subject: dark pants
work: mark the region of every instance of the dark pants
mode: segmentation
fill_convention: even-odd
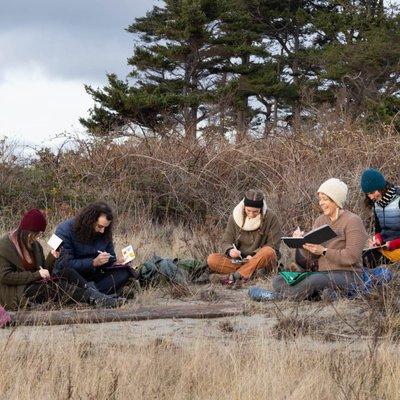
[[[325,272],[316,272],[301,281],[295,285],[291,286],[286,283],[282,276],[278,275],[272,282],[275,292],[283,298],[287,298],[297,300],[304,300],[317,297],[323,290],[327,288],[339,291],[347,292],[356,287],[361,283],[361,278],[359,274],[352,271],[329,271]]]
[[[100,292],[107,294],[120,294],[119,292],[127,282],[131,275],[128,268],[120,268],[122,269],[108,270],[103,270],[99,269],[93,272],[89,273],[78,273],[75,269],[74,271],[79,277],[79,282],[87,283],[89,281],[93,281]]]
[[[86,301],[85,293],[85,289],[79,287],[62,278],[53,281],[49,280],[45,280],[29,284],[24,291],[25,297],[30,301],[34,303],[43,303],[49,301],[59,301],[67,303],[72,301],[75,302],[82,302]]]

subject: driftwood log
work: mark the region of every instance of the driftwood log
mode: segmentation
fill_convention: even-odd
[[[30,311],[11,312],[12,322],[13,326],[53,325],[95,323],[126,321],[136,321],[158,319],[187,318],[215,318],[231,316],[243,314],[244,310],[243,305],[228,303],[196,304],[185,303],[187,304],[156,306],[139,306],[130,308],[112,309],[95,309],[73,310]]]

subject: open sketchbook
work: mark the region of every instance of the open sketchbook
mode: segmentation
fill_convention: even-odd
[[[363,249],[363,253],[370,251],[377,250],[382,250],[387,249],[387,245],[385,244],[382,245],[369,247],[370,248],[365,248]]]
[[[306,234],[302,237],[282,237],[283,242],[290,248],[301,248],[304,244],[308,243],[315,244],[321,244],[337,236],[336,234],[329,225],[322,225],[322,226],[312,230]]]

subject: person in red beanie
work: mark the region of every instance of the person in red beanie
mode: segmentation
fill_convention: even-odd
[[[40,210],[36,209],[32,209],[26,213],[23,217],[21,221],[19,226],[19,230],[29,231],[33,233],[42,233],[46,230],[47,223],[46,219],[44,215]]]
[[[76,285],[74,277],[66,275],[55,278],[51,276],[52,268],[59,253],[53,251],[46,259],[38,239],[45,230],[47,224],[45,215],[39,209],[32,209],[24,214],[19,224],[18,228],[0,238],[0,305],[9,310],[14,310],[32,303],[41,303],[51,300],[56,300],[80,302],[81,301],[103,306],[116,306],[115,299],[99,298],[93,295],[91,291]]]

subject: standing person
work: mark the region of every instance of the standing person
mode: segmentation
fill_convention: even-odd
[[[383,263],[400,261],[400,188],[387,181],[383,175],[375,169],[369,168],[364,171],[361,177],[361,186],[362,190],[365,194],[365,204],[368,208],[373,210],[374,222],[374,236],[369,242],[369,247],[383,246],[382,248],[369,250],[364,255],[364,264],[369,267],[373,268]]]
[[[277,258],[279,257],[279,248],[281,236],[281,230],[276,216],[267,206],[263,193],[259,190],[251,189],[246,192],[244,197],[234,209],[232,214],[229,219],[225,232],[223,236],[222,253],[214,253],[208,256],[207,263],[211,271],[227,275],[221,282],[230,285],[239,285],[243,279],[248,280],[257,269],[265,268],[269,271],[276,267]]]
[[[78,286],[89,285],[104,294],[111,295],[117,295],[126,283],[131,275],[128,268],[114,269],[110,270],[106,268],[113,266],[116,259],[113,243],[112,230],[114,217],[111,209],[105,202],[95,202],[85,207],[78,213],[76,217],[65,221],[56,228],[55,234],[63,240],[61,256],[54,267],[57,274],[65,273],[65,271],[72,270],[76,274]]]
[[[7,234],[0,239],[0,304],[7,309],[17,309],[25,306],[29,303],[41,303],[51,300],[64,299],[78,302],[82,301],[98,305],[107,306],[116,305],[115,299],[108,301],[101,300],[88,289],[78,287],[70,282],[68,274],[56,279],[51,276],[52,268],[59,253],[53,252],[45,259],[42,247],[38,240],[46,228],[47,223],[44,215],[39,209],[33,209],[25,213],[19,224],[18,228]]]
[[[347,292],[356,288],[361,282],[362,252],[367,240],[367,235],[361,218],[352,212],[343,209],[347,197],[348,189],[346,184],[339,179],[331,178],[324,182],[317,191],[319,203],[322,213],[314,222],[313,230],[326,224],[332,228],[337,236],[323,244],[305,244],[302,249],[297,249],[296,259],[299,264],[305,266],[313,265],[316,271],[294,285],[289,285],[281,275],[274,278],[273,285],[275,292],[271,292],[271,299],[288,298],[298,300],[308,299],[320,294],[327,288],[329,292],[334,291]],[[296,230],[292,236],[302,236],[303,232]]]

